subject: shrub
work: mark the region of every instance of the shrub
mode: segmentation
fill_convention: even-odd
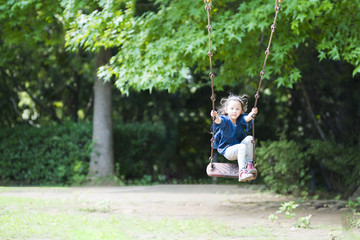
[[[360,163],[359,159],[360,153],[360,148],[357,146],[351,147],[333,142],[325,142],[318,140],[306,140],[307,149],[307,153],[311,156],[311,160],[316,162],[322,171],[323,176],[329,190],[343,193],[345,196],[349,196],[360,184]]]
[[[62,125],[45,125],[37,128],[26,125],[18,126],[14,128],[3,128],[0,133],[0,183],[5,184],[40,185],[65,184],[71,184],[85,182],[89,168],[90,155],[92,148],[92,124],[84,122],[80,123],[67,122]],[[116,168],[116,174],[129,182],[151,183],[155,181],[164,182],[168,179],[167,173],[171,172],[170,168],[174,167],[174,159],[176,148],[176,139],[166,129],[163,123],[154,124],[150,122],[124,124],[120,122],[114,124],[114,152]]]
[[[175,155],[176,147],[176,139],[171,137],[162,123],[154,124],[150,122],[146,122],[144,123],[136,123],[124,124],[120,123],[114,124],[114,146],[116,169],[117,174],[125,178],[125,180],[132,179],[147,179],[147,182],[159,181],[162,182],[167,178],[163,175],[168,172],[171,165],[171,162]]]
[[[282,140],[275,142],[262,142],[261,147],[257,148],[257,157],[258,167],[264,182],[267,187],[277,192],[284,193],[289,193],[294,191],[298,188],[303,188],[307,185],[310,178],[311,178],[308,172],[308,168],[309,160],[306,153],[304,151],[303,146],[293,141]]]
[[[360,184],[360,164],[359,160],[360,150],[358,147],[350,147],[330,141],[328,142],[307,139],[301,142],[283,140],[272,142],[262,142],[260,147],[257,150],[257,155],[258,167],[264,182],[267,187],[279,193],[292,193],[296,191],[300,192],[304,190],[309,190],[312,170],[314,179],[316,177],[317,187],[323,188],[320,184],[324,185],[327,190],[339,193],[346,197],[350,196]]]
[[[91,127],[90,123],[76,123],[68,122],[62,125],[48,125],[37,128],[25,125],[12,128],[3,128],[0,134],[0,181],[5,184],[68,184],[78,180],[88,172],[89,161],[89,157],[91,149]]]

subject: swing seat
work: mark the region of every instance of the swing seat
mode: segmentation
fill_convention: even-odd
[[[206,170],[208,175],[208,176],[215,177],[235,178],[239,178],[239,169],[237,164],[227,163],[209,163]]]
[[[206,170],[208,175],[208,176],[213,177],[235,178],[239,178],[239,171],[238,164],[226,163],[209,163]],[[254,180],[257,178],[257,173],[252,175],[254,175],[253,181]]]

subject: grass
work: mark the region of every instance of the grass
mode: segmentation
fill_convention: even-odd
[[[20,210],[16,210],[14,211],[6,211],[0,218],[0,232],[1,239],[85,239],[130,239],[130,236],[125,233],[122,228],[126,227],[127,222],[120,218],[108,217],[110,218],[91,217],[90,215],[68,214],[54,213],[24,212]]]
[[[82,195],[75,195],[71,197],[61,199],[36,197],[27,197],[26,192],[29,192],[29,188],[7,188],[0,188],[0,240],[20,239],[83,240],[109,240],[114,239],[118,240],[167,239],[195,240],[218,239],[222,240],[233,239],[281,240],[292,239],[309,239],[304,237],[313,232],[318,234],[329,233],[326,239],[347,240],[360,240],[359,231],[352,231],[344,232],[341,226],[336,227],[327,225],[291,230],[293,223],[288,219],[279,224],[264,220],[260,220],[250,227],[239,226],[239,221],[236,225],[229,220],[219,219],[215,217],[178,217],[122,214],[115,210],[120,206],[109,200],[93,201]],[[63,192],[69,193],[67,188],[44,188],[44,191],[56,191],[59,198]],[[36,188],[36,192],[41,194],[43,189]],[[7,196],[6,192],[13,192]]]
[[[110,213],[110,208],[111,202],[105,201],[93,204],[76,201],[67,201],[50,200],[16,197],[0,197],[0,239],[62,239],[71,240],[114,239],[118,240],[137,239],[230,239],[234,236],[243,237],[250,237],[254,235],[258,235],[267,236],[263,239],[276,239],[276,236],[267,229],[260,226],[252,228],[242,228],[236,229],[219,221],[215,221],[204,218],[187,219],[161,218],[154,219],[124,216],[117,214]]]

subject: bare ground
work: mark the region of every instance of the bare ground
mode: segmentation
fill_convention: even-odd
[[[297,201],[300,205],[295,211],[297,215],[289,220],[280,215],[278,223],[268,220],[268,216],[275,213],[283,202],[294,200],[290,197],[278,195],[264,191],[259,191],[260,186],[240,184],[241,185],[167,185],[112,187],[87,187],[53,188],[32,187],[24,188],[10,188],[1,192],[0,196],[11,196],[42,199],[56,199],[62,202],[71,202],[75,206],[67,206],[68,211],[79,209],[80,205],[86,203],[90,206],[106,201],[111,202],[111,209],[105,214],[112,214],[150,219],[161,219],[165,218],[184,219],[205,218],[210,220],[219,221],[233,227],[243,227],[262,226],[275,232],[279,239],[306,239],[310,238],[314,240],[321,239],[360,239],[360,231],[356,229],[349,231],[344,230],[344,220],[350,213],[345,207],[345,201]],[[295,228],[293,225],[299,217],[303,217],[312,214],[310,229]],[[254,240],[263,238],[250,238]]]

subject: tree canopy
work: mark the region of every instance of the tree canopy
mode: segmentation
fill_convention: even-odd
[[[128,92],[130,88],[138,90],[155,88],[173,90],[181,86],[199,87],[207,84],[208,63],[206,57],[207,50],[206,15],[203,1],[158,0],[153,3],[159,8],[155,11],[147,12],[141,16],[134,18],[125,34],[118,29],[124,29],[116,19],[105,8],[100,12],[93,13],[86,16],[81,15],[76,18],[77,24],[71,26],[67,36],[70,43],[96,39],[96,44],[104,44],[108,47],[118,46],[118,51],[108,64],[100,69],[99,74],[108,79],[114,76],[116,80],[116,86],[123,92]],[[358,44],[360,36],[359,26],[360,22],[359,0],[335,1],[327,0],[323,1],[317,0],[310,1],[296,0],[294,1],[283,1],[279,16],[265,78],[271,79],[279,86],[291,87],[302,78],[302,73],[300,69],[301,61],[298,50],[302,48],[311,50],[316,49],[319,61],[326,59],[349,62],[353,67],[353,76],[360,72],[359,52],[360,48]],[[211,13],[214,56],[217,69],[215,83],[218,87],[240,83],[248,83],[257,79],[262,61],[274,14],[274,2],[261,0],[243,1],[224,0],[213,1]],[[70,36],[81,26],[81,32],[77,32],[82,40]],[[116,5],[117,1],[106,1]]]
[[[87,103],[91,94],[87,87],[92,71],[91,64],[91,58],[82,54],[72,54],[64,51],[64,31],[63,10],[58,2],[34,0],[24,1],[8,1],[0,2],[0,22],[1,26],[0,35],[0,48],[1,52],[0,65],[0,112],[0,123],[10,125],[20,119],[29,123],[44,122],[51,120],[59,122],[69,117],[76,121],[78,117],[78,112],[81,111],[83,116],[86,115]]]

